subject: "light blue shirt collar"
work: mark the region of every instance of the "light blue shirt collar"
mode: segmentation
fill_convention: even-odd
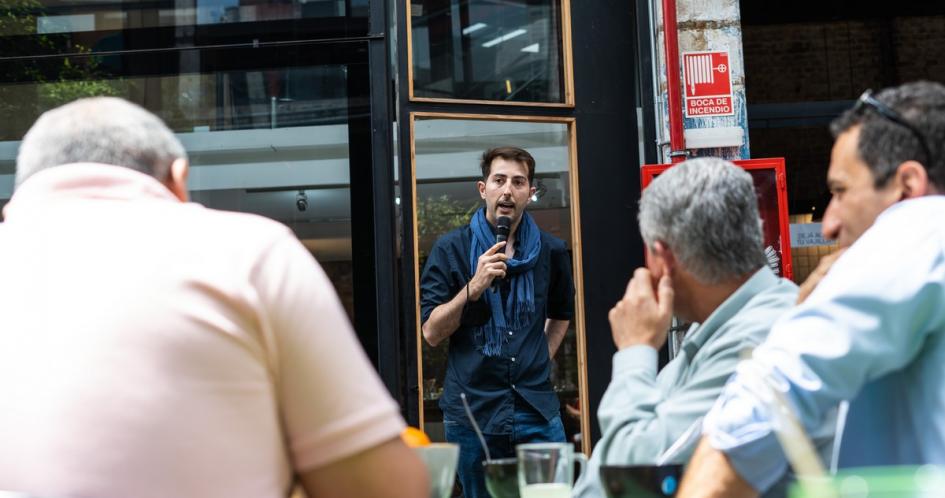
[[[727,322],[741,310],[749,300],[766,289],[778,283],[779,279],[766,265],[758,270],[733,293],[717,307],[703,323],[694,323],[687,332],[681,347],[686,351],[690,358],[709,340],[717,329]]]

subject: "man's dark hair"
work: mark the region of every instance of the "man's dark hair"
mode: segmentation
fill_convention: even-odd
[[[535,161],[531,154],[522,148],[511,146],[503,146],[487,150],[483,153],[480,166],[482,171],[482,177],[484,181],[489,177],[492,163],[496,158],[500,158],[521,163],[527,167],[529,184],[533,183],[535,171]]]
[[[873,175],[876,188],[884,187],[893,177],[900,164],[909,160],[916,160],[925,167],[931,183],[940,191],[945,191],[945,99],[945,88],[942,84],[925,81],[919,81],[885,89],[874,96],[875,100],[891,109],[920,133],[928,148],[928,152],[916,134],[907,127],[887,117],[870,105],[857,105],[846,111],[831,123],[830,128],[834,138],[856,126],[860,127],[858,146],[859,157],[867,164]]]

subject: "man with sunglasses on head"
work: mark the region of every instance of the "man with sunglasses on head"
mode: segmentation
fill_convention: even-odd
[[[848,248],[806,300],[777,322],[768,338],[734,376],[704,422],[704,438],[689,465],[679,497],[754,497],[769,490],[788,464],[773,431],[775,424],[767,390],[777,389],[807,433],[818,433],[832,421],[829,414],[840,401],[851,401],[837,459],[841,467],[872,465],[945,464],[945,422],[939,414],[945,413],[945,220],[945,105],[945,85],[919,81],[864,96],[830,126],[836,138],[831,157],[829,184],[833,194],[825,228]]]
[[[852,154],[859,145],[859,132],[852,134],[852,128],[860,122],[860,118],[867,110],[890,122],[886,126],[899,126],[915,135],[912,151],[932,158],[927,140],[921,131],[888,106],[878,100],[868,89],[860,97],[854,107],[841,118],[832,123],[831,129],[837,141],[827,175],[827,184],[831,197],[822,221],[822,233],[825,239],[836,241],[838,250],[821,259],[817,267],[800,287],[798,302],[803,302],[843,252],[859,238],[875,221],[881,212],[900,200],[895,194],[895,186],[891,181],[894,172],[892,157],[902,155],[892,149],[902,146],[896,142],[898,135],[880,135],[878,139],[863,144],[861,151],[862,157]]]

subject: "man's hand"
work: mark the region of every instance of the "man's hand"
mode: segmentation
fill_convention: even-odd
[[[797,300],[797,304],[800,304],[806,300],[816,287],[829,271],[832,266],[843,253],[846,249],[844,248],[821,258],[816,268],[812,271],[804,282],[800,286]]]
[[[460,288],[456,295],[449,301],[434,308],[426,322],[422,323],[421,330],[424,338],[431,346],[435,347],[455,332],[460,326],[463,310],[469,301],[477,301],[490,286],[495,278],[503,278],[506,274],[506,261],[508,257],[501,249],[506,246],[506,242],[498,242],[478,258],[477,267],[473,276],[467,284],[467,289]]]
[[[505,261],[509,258],[501,249],[505,247],[506,241],[497,243],[479,257],[475,273],[469,283],[469,290],[470,300],[475,301],[491,286],[494,279],[499,278],[505,278],[507,267]]]
[[[688,465],[677,495],[680,498],[757,498],[758,494],[735,470],[725,454],[711,447],[707,440],[703,437]]]
[[[644,268],[638,268],[629,283],[624,297],[610,311],[608,315],[615,344],[619,350],[636,345],[648,345],[658,350],[665,343],[672,316],[674,292],[670,277],[665,275],[660,279],[655,292],[653,278],[650,272]]]

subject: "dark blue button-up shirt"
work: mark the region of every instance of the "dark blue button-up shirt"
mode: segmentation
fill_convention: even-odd
[[[492,313],[484,298],[466,304],[459,329],[450,336],[447,369],[439,405],[446,419],[468,425],[459,394],[465,392],[477,422],[486,434],[511,434],[516,397],[521,398],[548,420],[559,414],[559,402],[550,381],[550,363],[545,328],[545,319],[569,320],[573,319],[573,301],[574,289],[569,255],[564,242],[543,231],[541,235],[541,251],[534,269],[535,313],[528,326],[519,331],[506,331],[504,346],[499,356],[487,357],[478,350],[473,340],[473,328],[488,322]],[[421,278],[421,304],[422,322],[426,321],[435,308],[455,297],[472,277],[469,256],[472,232],[468,225],[443,235],[433,246]],[[499,285],[505,302],[510,289],[508,278]]]

